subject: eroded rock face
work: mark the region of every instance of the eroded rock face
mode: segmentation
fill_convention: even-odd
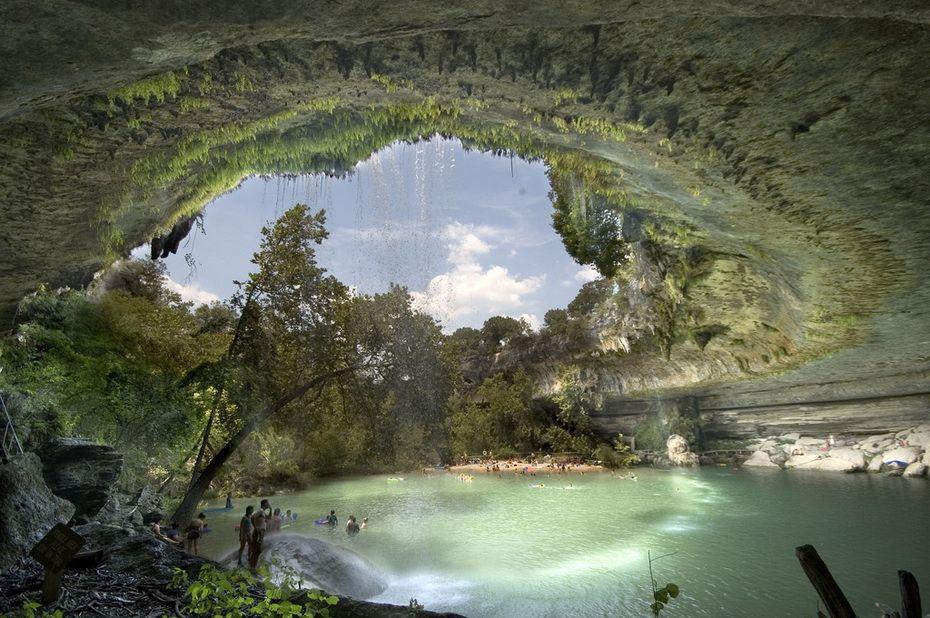
[[[66,499],[75,505],[74,518],[87,521],[97,515],[107,502],[111,491],[122,469],[123,457],[111,446],[95,444],[81,438],[57,438],[50,441],[40,449],[38,453],[42,460],[45,482],[54,494]]]
[[[0,466],[0,572],[9,569],[28,553],[35,544],[57,523],[67,523],[71,518],[75,509],[73,504],[52,494],[44,481],[41,460],[33,453],[25,453]]]

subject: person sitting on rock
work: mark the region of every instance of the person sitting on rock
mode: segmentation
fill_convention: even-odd
[[[176,539],[172,539],[162,533],[160,525],[162,521],[162,517],[159,516],[151,525],[150,528],[154,536],[158,539],[164,542],[175,545],[179,545],[180,541]]]
[[[168,538],[178,544],[181,544],[181,532],[179,528],[179,524],[176,522],[172,522],[170,528],[164,533]]]

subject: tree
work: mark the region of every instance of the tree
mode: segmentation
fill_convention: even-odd
[[[240,287],[230,303],[239,313],[235,338],[225,359],[223,370],[223,385],[231,389],[234,414],[224,420],[224,442],[196,475],[172,519],[183,526],[191,519],[198,503],[224,465],[245,439],[268,419],[299,402],[311,391],[321,391],[329,382],[356,370],[360,366],[346,332],[348,290],[316,263],[315,247],[327,237],[324,210],[312,215],[306,205],[298,204],[289,210],[271,227],[263,228],[261,246],[251,259],[256,268],[246,282],[237,282]]]

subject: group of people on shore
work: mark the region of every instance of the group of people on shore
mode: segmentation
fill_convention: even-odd
[[[163,518],[160,514],[156,514],[156,519],[151,523],[150,528],[154,536],[158,539],[171,545],[186,546],[186,550],[194,555],[198,555],[198,541],[203,534],[210,531],[206,523],[206,514],[202,511],[198,516],[191,521],[186,530],[182,534],[178,522],[172,522],[168,530],[162,531],[161,526],[163,522]]]
[[[247,506],[238,526],[240,545],[237,558],[237,564],[241,566],[243,551],[248,547],[247,558],[250,569],[254,571],[257,567],[265,536],[269,534],[280,532],[284,523],[294,521],[296,517],[289,508],[283,515],[280,508],[272,508],[268,499],[262,499],[257,511],[253,505]]]

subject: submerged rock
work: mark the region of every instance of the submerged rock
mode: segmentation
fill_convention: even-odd
[[[33,453],[26,453],[12,459],[10,463],[0,466],[0,571],[5,571],[17,563],[55,524],[68,522],[76,509],[73,504],[52,494],[43,478],[41,460]]]
[[[387,587],[387,583],[382,573],[367,559],[349,549],[314,538],[297,535],[276,535],[266,538],[261,556],[262,560],[275,561],[296,571],[305,581],[307,585],[325,590],[329,593],[347,596],[358,599],[367,599],[382,593]],[[222,564],[231,568],[236,566],[238,551],[232,553],[223,560]]]
[[[75,504],[74,518],[80,520],[87,520],[97,515],[107,502],[113,485],[119,476],[123,463],[123,456],[111,446],[98,444],[79,438],[55,438],[42,447],[38,453],[43,465],[43,475],[48,486],[54,494]]]

